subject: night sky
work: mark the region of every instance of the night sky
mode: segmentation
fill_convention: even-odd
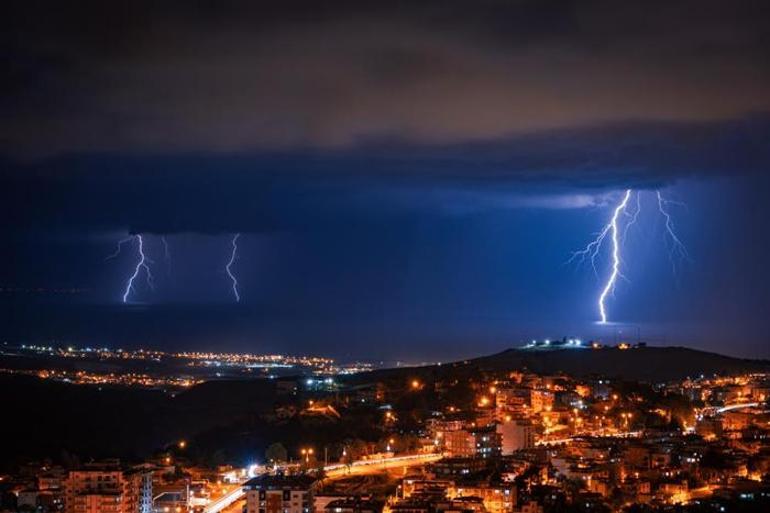
[[[559,1],[145,2],[4,2],[0,9],[0,215],[4,232],[0,264],[0,341],[23,343],[313,353],[349,358],[442,360],[493,352],[536,338],[572,336],[690,346],[735,355],[770,358],[770,200],[770,7],[766,1]],[[599,326],[596,299],[610,271],[609,244],[600,251],[596,270],[569,259],[601,230],[628,187],[642,209],[621,247],[623,275],[607,305],[612,324]],[[140,275],[126,305],[120,299],[138,258],[136,238],[125,243],[119,256],[108,259],[122,239],[141,233],[155,284],[154,291]],[[688,257],[675,253],[655,193],[661,192]],[[241,233],[234,270],[242,301],[235,302],[226,269],[234,233]]]

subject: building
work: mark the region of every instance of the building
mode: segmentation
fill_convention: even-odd
[[[187,511],[190,504],[190,486],[189,479],[186,478],[168,482],[163,481],[157,478],[153,483],[153,509],[154,513],[166,513],[183,511]]]
[[[448,431],[443,433],[444,450],[451,457],[478,457],[487,458],[501,455],[501,436],[495,429],[494,425],[488,427],[478,428],[471,431],[465,429],[454,431]]]
[[[444,448],[447,454],[452,457],[470,457],[476,455],[475,439],[466,429],[460,429],[462,430],[449,431],[443,432],[443,438]]]
[[[380,513],[382,510],[382,506],[368,499],[364,499],[360,497],[349,497],[342,499],[337,499],[330,502],[324,508],[325,513]]]
[[[496,430],[495,425],[476,429],[470,433],[475,447],[475,456],[483,458],[492,458],[500,456],[502,451],[502,437]]]
[[[401,498],[419,498],[424,499],[427,497],[445,499],[448,490],[453,488],[455,483],[452,479],[427,479],[408,477],[402,480],[401,489]]]
[[[554,395],[551,391],[545,390],[533,389],[530,393],[530,405],[533,413],[538,413],[544,411],[550,411],[553,407],[554,399]]]
[[[246,513],[314,513],[314,497],[317,480],[309,475],[296,475],[292,476],[278,475],[263,475],[247,481],[244,485],[244,489],[246,496]]]
[[[518,387],[506,387],[498,389],[495,397],[496,401],[496,410],[499,418],[509,414],[516,415],[522,415],[526,413],[528,409],[529,399],[529,390]]]
[[[485,482],[478,483],[469,483],[462,485],[457,485],[455,499],[462,497],[473,497],[481,499],[484,511],[491,513],[512,513],[517,501],[516,487],[512,484],[492,484]]]
[[[511,420],[513,421],[504,422],[497,425],[497,432],[501,435],[502,454],[509,455],[518,450],[533,448],[535,444],[535,428],[531,423],[521,420]]]
[[[544,509],[540,504],[535,501],[530,501],[520,507],[517,513],[543,513]]]
[[[474,458],[464,458],[455,457],[451,458],[444,458],[433,464],[431,468],[437,478],[444,478],[465,477],[478,474],[484,472],[488,467],[488,461],[484,459]]]
[[[70,470],[64,482],[64,513],[152,513],[152,472],[145,468],[122,468],[117,460],[86,465],[78,470]]]
[[[339,501],[345,502],[353,499],[359,501],[363,506],[367,502],[373,501],[371,495],[356,495],[352,496],[347,494],[340,494],[336,493],[332,494],[320,494],[316,493],[314,496],[314,503],[315,511],[320,513],[324,512],[331,503]],[[342,508],[344,506],[338,506]]]

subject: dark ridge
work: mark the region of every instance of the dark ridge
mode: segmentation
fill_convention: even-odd
[[[536,350],[510,349],[494,355],[478,358],[472,361],[482,370],[504,370],[518,368],[526,368],[536,373],[551,374],[560,372],[577,377],[596,375],[633,381],[661,382],[713,374],[728,375],[750,372],[765,372],[770,370],[770,361],[741,359],[718,354],[681,347],[647,347],[633,347],[624,350],[616,348],[586,349],[565,348],[550,350]]]
[[[512,348],[496,354],[445,364],[411,368],[383,369],[355,376],[352,380],[361,381],[400,379],[407,376],[420,376],[426,378],[439,378],[451,376],[469,376],[482,372],[496,372],[526,370],[540,374],[553,374],[562,373],[576,377],[597,376],[633,381],[652,382],[662,382],[706,375],[731,375],[749,372],[770,372],[770,361],[743,359],[682,347],[658,347],[644,346],[622,350],[616,347],[590,348],[580,348],[526,349]]]

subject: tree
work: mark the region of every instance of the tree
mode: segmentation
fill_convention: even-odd
[[[323,482],[326,477],[326,471],[323,462],[318,462],[315,469],[315,475],[317,479],[323,483]]]
[[[266,450],[265,456],[268,463],[274,463],[283,462],[287,461],[288,457],[287,449],[279,442],[277,442],[270,445]]]

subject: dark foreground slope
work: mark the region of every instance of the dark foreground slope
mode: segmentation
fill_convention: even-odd
[[[0,439],[0,470],[6,470],[15,463],[45,457],[61,460],[65,455],[76,455],[83,459],[116,456],[131,459],[144,457],[151,451],[204,432],[233,424],[244,418],[271,409],[275,398],[274,383],[264,380],[207,382],[174,396],[155,390],[68,384],[26,376],[0,375],[0,396],[2,400],[2,435]]]

